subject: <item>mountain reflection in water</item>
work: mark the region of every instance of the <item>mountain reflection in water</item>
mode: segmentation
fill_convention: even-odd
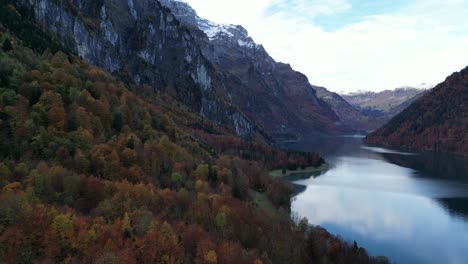
[[[302,192],[295,197],[291,209],[301,216],[307,217],[310,223],[323,226],[331,232],[351,241],[355,240],[373,255],[385,255],[398,263],[468,263],[468,169],[468,162],[462,158],[444,154],[418,153],[403,152],[378,148],[370,148],[362,145],[362,139],[357,137],[331,137],[327,138],[313,138],[299,142],[288,143],[282,147],[299,150],[318,151],[331,165],[331,169],[318,177],[295,181],[294,184],[306,186]]]

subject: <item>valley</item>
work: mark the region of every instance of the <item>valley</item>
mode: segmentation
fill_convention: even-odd
[[[243,26],[212,21],[203,17],[187,1],[177,0],[1,0],[0,5],[0,263],[7,263],[291,263],[463,263],[466,259],[468,179],[468,67],[452,74],[435,86],[425,84],[386,90],[387,82],[371,91],[338,92],[316,84],[324,78],[296,70],[296,63],[279,62],[270,52],[271,42],[259,45]],[[289,5],[277,3],[260,13],[268,19],[282,17],[283,13],[271,15]]]

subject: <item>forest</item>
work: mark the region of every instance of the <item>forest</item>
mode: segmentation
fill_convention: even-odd
[[[290,184],[269,176],[269,170],[289,167],[320,166],[324,161],[318,154],[278,150],[255,138],[240,138],[193,112],[170,96],[150,87],[127,82],[85,62],[64,49],[31,25],[24,26],[11,7],[2,5],[2,14],[10,14],[8,20],[3,15],[0,33],[0,263],[281,263],[387,263],[386,258],[370,258],[364,249],[332,235],[322,228],[309,225],[306,219],[291,219],[289,211],[293,191]],[[275,208],[274,212],[264,210],[253,201],[252,193],[264,193]]]
[[[416,101],[385,125],[368,136],[366,140],[369,144],[403,148],[423,151],[452,153],[464,156],[468,156],[468,103],[468,66],[459,72],[455,72],[444,81]]]

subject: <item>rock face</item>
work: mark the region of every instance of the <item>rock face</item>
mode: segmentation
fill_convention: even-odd
[[[310,84],[306,76],[293,70],[290,65],[276,62],[265,50],[262,46],[255,43],[242,26],[219,24],[200,18],[188,4],[180,1],[162,0],[162,4],[168,7],[175,15],[190,31],[201,48],[203,54],[212,64],[217,71],[221,73],[224,93],[230,102],[235,105],[252,120],[254,120],[267,130],[278,137],[290,134],[303,134],[317,132],[328,132],[339,129],[339,118],[327,104],[316,96],[316,92]]]
[[[176,98],[196,111],[219,124],[229,128],[242,137],[251,133],[256,127],[238,109],[227,104],[223,96],[219,96],[220,84],[218,74],[209,61],[204,58],[198,45],[194,40],[189,30],[180,24],[171,11],[163,6],[157,0],[115,0],[111,1],[97,0],[68,0],[64,1],[50,0],[14,0],[19,10],[30,9],[35,15],[36,22],[41,25],[43,29],[55,37],[65,46],[70,49],[90,63],[97,65],[113,73],[124,73],[130,76],[135,83],[149,84],[156,89],[173,91]]]
[[[305,75],[295,71],[287,64],[279,63],[269,56],[263,47],[255,43],[244,28],[240,26],[217,24],[199,17],[189,5],[181,1],[167,0],[115,0],[111,1],[97,0],[11,0],[20,8],[31,9],[35,15],[36,22],[46,31],[56,37],[60,42],[90,63],[97,65],[111,72],[128,76],[137,83],[148,84],[156,89],[169,91],[179,100],[201,114],[241,136],[246,136],[255,131],[267,131],[278,138],[305,134],[338,132],[342,127],[337,115],[323,100],[319,99]]]
[[[417,100],[402,112],[396,116],[384,126],[373,133],[365,139],[368,144],[433,151],[452,152],[467,156],[468,150],[468,67],[461,71],[453,74],[443,82]]]

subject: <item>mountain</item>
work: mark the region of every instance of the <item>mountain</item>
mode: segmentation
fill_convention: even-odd
[[[367,91],[360,91],[348,94],[336,94],[326,90],[321,92],[319,97],[331,105],[333,110],[338,113],[343,123],[349,128],[362,131],[371,131],[375,130],[383,125],[423,95],[432,86],[428,85],[421,85],[417,87],[404,87],[393,90],[386,90],[378,93]],[[331,101],[330,98],[336,98]]]
[[[374,116],[368,115],[359,109],[353,106],[345,100],[338,94],[330,91],[323,87],[313,86],[316,91],[318,97],[327,103],[337,115],[339,119],[343,126],[350,130],[357,131],[367,131],[376,129],[383,122],[376,122],[376,118]]]
[[[391,112],[391,110],[405,102],[415,97],[424,93],[428,89],[433,87],[429,85],[422,86],[416,87],[403,87],[392,90],[387,90],[380,92],[361,91],[353,93],[347,94],[341,94],[341,97],[355,107],[361,109],[371,111],[380,111],[386,113]]]
[[[241,136],[247,136],[257,130],[255,125],[235,106],[226,101],[219,75],[202,54],[198,44],[194,40],[191,34],[174,16],[171,11],[161,5],[159,1],[149,0],[136,1],[132,0],[100,1],[83,0],[63,1],[48,0],[32,1],[17,0],[12,1],[23,16],[32,18],[43,29],[67,49],[80,56],[89,63],[99,66],[116,75],[125,76],[128,81],[148,85],[153,89],[168,94],[197,112],[220,125],[227,127]]]
[[[247,140],[237,136],[238,131],[208,119],[198,111],[196,105],[182,103],[175,93],[176,88],[154,89],[143,82],[128,81],[133,73],[112,74],[76,55],[76,50],[65,48],[63,40],[41,30],[33,19],[34,13],[6,1],[0,2],[0,263],[286,263],[389,263],[368,256],[364,249],[348,244],[319,227],[311,227],[305,219],[296,222],[288,215],[293,189],[287,182],[269,175],[269,170],[322,165],[323,159],[315,153],[289,152],[276,149],[252,137]],[[78,8],[91,12],[103,1],[94,1]],[[38,8],[45,14],[53,7],[42,1]],[[122,8],[117,1],[106,1],[110,8]],[[53,1],[59,6],[69,6],[73,1]],[[184,78],[192,86],[197,78]],[[55,22],[66,21],[58,17],[53,17]],[[162,61],[172,66],[171,59]],[[76,24],[66,29],[80,27]]]
[[[411,105],[413,103],[423,96],[429,91],[425,90],[419,93],[407,100],[395,106],[394,106],[387,111],[385,117],[386,115],[386,121],[388,121],[395,116]]]
[[[277,135],[295,133],[329,132],[337,129],[336,125],[339,121],[338,117],[326,103],[318,98],[315,91],[305,75],[293,70],[290,65],[277,62],[268,54],[262,46],[255,43],[242,26],[215,23],[199,17],[189,5],[181,1],[162,0],[163,4],[173,11],[176,17],[189,29],[202,50],[202,53],[223,76],[223,85],[229,101],[236,105],[251,119],[259,123],[268,131],[272,131]]]
[[[468,156],[468,67],[461,71],[454,73],[444,81],[418,99],[402,112],[396,116],[385,125],[367,137],[366,141],[368,144],[411,149],[433,151],[450,152]]]
[[[289,137],[307,133],[329,133],[337,130],[338,117],[328,105],[317,97],[305,75],[291,69],[289,65],[275,62],[261,46],[254,43],[242,26],[216,24],[201,18],[185,3],[180,1],[130,0],[103,1],[77,0],[66,1],[44,0],[34,1],[14,0],[19,10],[27,10],[39,25],[63,45],[92,64],[97,65],[119,76],[126,76],[129,81],[149,85],[159,91],[164,91],[197,112],[220,125],[227,127],[241,136],[248,136],[259,131],[263,134],[272,134],[277,137]]]
[[[326,102],[337,115],[342,126],[351,131],[358,132],[373,131],[380,127],[424,94],[425,90],[420,90],[423,88],[413,88],[407,87],[394,90],[388,90],[380,93],[366,92],[362,91],[345,95],[332,92],[323,87],[313,86],[316,91],[318,97],[322,100]]]

